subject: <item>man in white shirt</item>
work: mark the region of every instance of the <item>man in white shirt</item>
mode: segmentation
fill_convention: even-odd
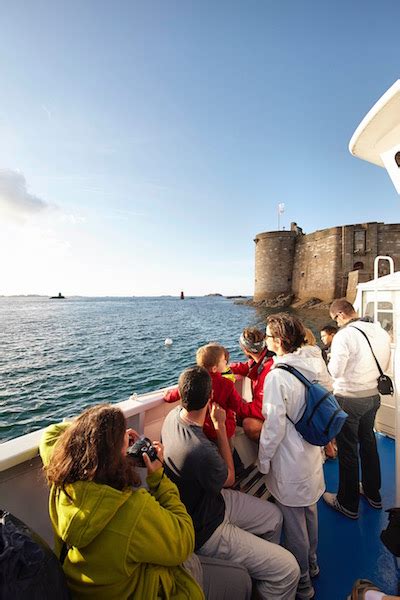
[[[377,387],[379,372],[373,352],[383,372],[389,367],[390,353],[390,337],[379,323],[368,322],[359,318],[352,305],[346,299],[337,299],[330,306],[330,317],[336,321],[340,329],[333,339],[331,349],[331,358],[328,365],[328,369],[333,378],[333,391],[340,405],[349,416],[337,438],[339,465],[339,488],[337,494],[326,492],[323,497],[329,506],[353,520],[358,518],[359,493],[363,493],[370,506],[377,509],[382,509],[380,490],[381,482],[380,463],[373,429],[376,413],[380,405],[380,397]],[[361,461],[361,473],[362,485],[359,484],[359,456]],[[372,347],[372,351],[363,333],[366,335]]]

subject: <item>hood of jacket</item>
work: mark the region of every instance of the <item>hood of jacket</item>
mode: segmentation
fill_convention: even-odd
[[[297,349],[295,352],[286,354],[282,356],[276,356],[273,358],[274,364],[285,363],[299,370],[305,377],[311,381],[316,381],[318,378],[318,360],[319,362],[318,353],[319,348],[310,346],[304,346]]]
[[[122,505],[127,502],[132,493],[131,489],[120,491],[104,484],[100,484],[90,481],[79,481],[66,486],[67,495],[63,490],[53,488],[52,492],[54,504],[50,501],[50,516],[54,527],[59,536],[67,545],[82,548],[91,543],[108,524]]]

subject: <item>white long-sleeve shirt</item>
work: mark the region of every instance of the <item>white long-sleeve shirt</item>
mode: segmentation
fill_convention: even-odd
[[[379,323],[372,323],[358,320],[340,329],[333,339],[331,347],[331,358],[328,365],[328,369],[333,378],[333,390],[336,395],[355,397],[359,397],[377,394],[377,379],[379,375],[379,371],[367,341],[361,333],[355,330],[355,326],[365,332],[372,346],[374,352],[383,372],[387,371],[390,360],[390,338],[388,334]]]
[[[294,375],[282,369],[273,368],[266,378],[264,386],[263,414],[265,419],[261,433],[259,447],[259,469],[266,474],[266,483],[268,488],[278,501],[287,506],[300,507],[309,506],[317,502],[325,489],[320,448],[310,444],[302,438],[286,415],[294,422],[298,420],[304,409],[306,387]],[[303,347],[292,353],[273,358],[275,363],[285,363],[294,367],[310,380],[316,380],[317,372],[308,353]]]

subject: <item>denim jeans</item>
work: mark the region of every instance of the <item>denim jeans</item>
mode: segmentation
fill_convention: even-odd
[[[380,395],[360,398],[338,396],[337,400],[345,412],[349,415],[345,422],[341,431],[336,437],[338,450],[339,468],[339,487],[337,497],[340,504],[348,510],[357,513],[359,502],[359,457],[361,462],[361,480],[365,495],[372,500],[377,502],[381,501],[380,491],[381,483],[381,476],[379,458],[374,431],[373,430],[376,413],[380,405]]]

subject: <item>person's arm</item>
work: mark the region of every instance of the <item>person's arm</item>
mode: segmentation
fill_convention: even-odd
[[[235,480],[235,473],[232,455],[232,451],[230,447],[226,431],[226,427],[225,423],[226,419],[226,411],[216,403],[212,402],[210,409],[210,416],[216,432],[218,449],[221,456],[226,464],[228,471],[228,475],[222,487],[228,487],[232,486]]]
[[[179,390],[176,386],[176,388],[170,389],[165,393],[163,398],[165,402],[170,403],[172,403],[180,400],[180,395]]]
[[[153,442],[159,459],[152,462],[146,453],[142,456],[148,471],[147,480],[149,493],[138,489],[138,493],[145,494],[146,498],[143,503],[141,513],[137,517],[137,524],[133,530],[129,550],[129,559],[134,562],[151,563],[167,566],[174,566],[182,563],[193,552],[195,536],[192,520],[180,498],[177,487],[164,473],[162,464],[163,460],[163,448],[159,442]]]
[[[230,363],[229,368],[230,366],[230,368],[234,374],[241,375],[245,377],[248,375],[249,370],[249,366],[248,362],[243,363],[237,362],[239,363]]]
[[[227,409],[231,409],[236,413],[240,415],[241,413],[241,408],[243,404],[247,404],[240,395],[237,391],[232,381],[227,381],[227,393],[225,407]]]
[[[58,440],[61,434],[70,426],[70,422],[63,422],[61,423],[52,425],[46,428],[44,432],[40,441],[39,448],[39,453],[41,457],[43,463],[46,468],[50,461],[53,450],[55,444]]]
[[[267,474],[270,469],[270,463],[280,443],[285,435],[287,423],[285,402],[286,396],[285,387],[280,377],[280,374],[271,372],[265,380],[264,387],[264,392],[262,413],[265,419],[261,432],[259,446],[259,454],[258,456],[259,468],[261,472]]]
[[[136,519],[136,525],[132,532],[129,551],[129,559],[134,562],[145,563],[152,563],[167,566],[174,566],[182,563],[194,551],[194,530],[192,520],[180,499],[178,490],[174,483],[159,469],[147,477],[147,483],[150,489],[139,515],[132,515],[132,519]],[[138,489],[137,493],[145,493]]]
[[[332,340],[331,351],[331,357],[328,366],[328,370],[332,377],[335,379],[343,376],[346,370],[347,364],[349,360],[350,354],[349,346],[347,338],[347,332],[343,331],[337,333]]]

